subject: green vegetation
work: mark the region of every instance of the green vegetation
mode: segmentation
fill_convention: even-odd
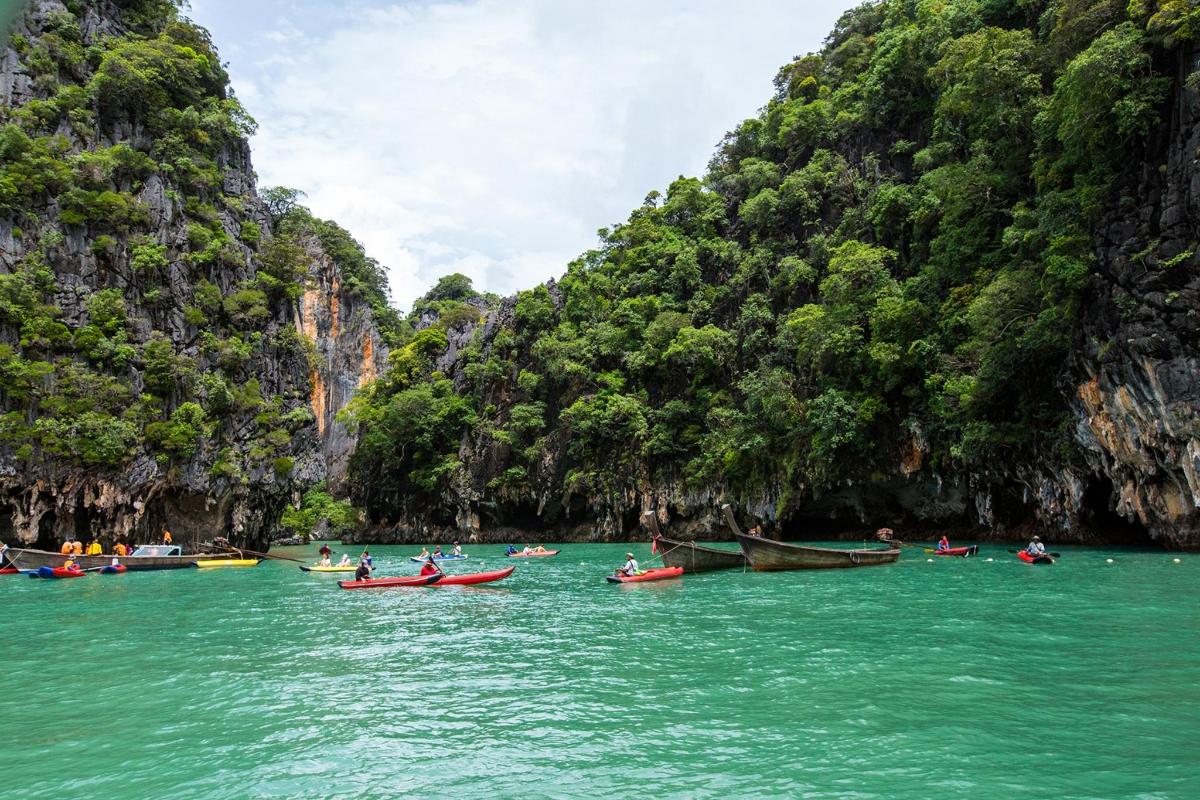
[[[704,179],[680,178],[663,195],[653,191],[627,221],[601,232],[599,246],[572,263],[553,293],[545,285],[518,294],[509,325],[485,336],[480,328],[459,356],[463,380],[457,386],[433,368],[451,328],[470,320],[459,308],[475,294],[463,276],[449,276],[414,307],[410,326],[434,310],[439,322],[418,334],[405,330],[384,377],[356,400],[348,416],[361,427],[353,464],[357,496],[374,520],[415,512],[453,519],[445,498],[483,472],[491,476],[484,504],[507,500],[531,509],[547,498],[621,498],[647,478],[671,478],[696,487],[726,482],[737,490],[778,489],[781,516],[806,495],[845,480],[868,480],[895,470],[903,440],[920,439],[935,469],[1001,469],[1061,441],[1065,407],[1059,387],[1092,263],[1092,231],[1101,211],[1113,207],[1122,170],[1145,159],[1147,134],[1160,126],[1183,46],[1200,33],[1200,18],[1191,3],[1093,0],[881,0],[844,14],[822,50],[782,67],[766,107],[724,137]],[[482,463],[459,463],[464,444]],[[565,473],[546,468],[565,453]]]
[[[228,91],[227,77],[206,32],[180,17],[169,0],[127,0],[99,11],[121,16],[123,35],[85,34],[81,20],[98,10],[98,3],[74,0],[10,44],[34,80],[33,97],[0,109],[0,215],[12,223],[19,261],[0,284],[0,446],[34,472],[63,465],[120,471],[131,459],[147,454],[171,470],[204,453],[214,459],[213,478],[245,482],[251,474],[287,477],[293,472],[292,436],[312,420],[305,387],[265,396],[256,374],[265,358],[293,359],[294,372],[307,375],[311,353],[292,328],[292,304],[303,291],[309,265],[300,233],[263,231],[256,198],[227,193],[226,169],[238,169],[243,143],[255,124]],[[194,330],[195,342],[170,334],[180,319]],[[74,240],[81,238],[94,265],[81,261]],[[160,238],[162,219],[176,227]]]

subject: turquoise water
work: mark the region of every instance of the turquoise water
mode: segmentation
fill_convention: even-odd
[[[627,545],[565,545],[559,557],[519,562],[513,578],[489,586],[343,592],[333,575],[304,575],[292,564],[271,561],[251,570],[187,570],[51,581],[0,575],[4,614],[0,703],[0,798],[202,798],[595,797],[624,793],[658,797],[975,798],[1200,798],[1200,555],[1069,549],[1053,567],[1024,565],[999,547],[985,547],[980,559],[935,561],[911,550],[894,566],[844,571],[762,574],[708,573],[662,583],[616,586],[602,580]],[[382,573],[409,572],[408,549],[374,548]],[[471,569],[501,566],[500,546],[472,548]]]

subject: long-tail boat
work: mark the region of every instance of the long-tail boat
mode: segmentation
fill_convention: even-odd
[[[849,568],[893,563],[897,561],[901,552],[899,548],[877,548],[847,549],[816,547],[782,542],[745,534],[739,528],[729,505],[725,504],[721,507],[729,525],[753,569],[759,571],[841,568]]]
[[[643,512],[642,517],[643,523],[651,533],[659,554],[666,567],[682,567],[687,574],[706,571],[736,568],[743,569],[749,565],[742,551],[725,550],[698,544],[694,542],[671,539],[662,535],[653,512]]]
[[[226,552],[184,554],[179,545],[141,545],[130,555],[118,558],[130,570],[153,570],[189,568],[196,562],[227,559],[232,556]],[[60,553],[32,549],[10,548],[7,554],[14,565],[22,569],[37,569],[43,566],[61,567],[68,556]],[[85,555],[71,556],[72,560],[83,569],[98,568],[111,564],[114,555],[110,553],[101,555]]]

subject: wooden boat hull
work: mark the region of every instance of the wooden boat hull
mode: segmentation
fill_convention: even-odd
[[[896,563],[900,555],[900,549],[842,549],[817,547],[788,543],[737,533],[737,539],[753,569],[757,571],[779,571],[784,570],[852,568]]]
[[[195,563],[200,561],[229,559],[228,554],[187,554],[176,556],[128,556],[120,557],[121,563],[131,571],[189,568]],[[10,548],[9,557],[16,566],[22,569],[37,569],[43,566],[61,567],[67,557],[63,554],[39,550]],[[89,556],[85,555],[71,557],[73,561],[85,569],[97,568],[112,564],[113,554]]]
[[[556,549],[557,550],[548,550],[541,552],[535,552],[527,554],[518,552],[519,553],[506,553],[506,556],[510,558],[527,558],[548,557],[556,555],[561,551]]]
[[[689,574],[700,572],[734,568],[743,569],[749,565],[743,552],[709,547],[694,542],[674,540],[660,535],[657,539],[658,554],[666,567],[681,567]]]

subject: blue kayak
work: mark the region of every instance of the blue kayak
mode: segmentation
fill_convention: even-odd
[[[436,562],[465,560],[469,558],[469,556],[464,554],[462,555],[451,555],[433,556],[433,560]],[[429,557],[412,556],[414,557],[410,557],[410,561],[418,563],[423,563],[427,561]]]

